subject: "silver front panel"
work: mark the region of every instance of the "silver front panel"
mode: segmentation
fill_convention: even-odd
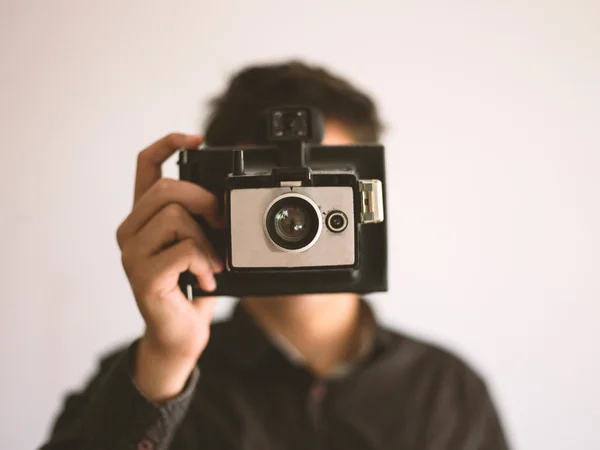
[[[355,224],[353,191],[350,186],[337,187],[287,187],[232,190],[230,200],[231,234],[231,266],[237,268],[283,267],[291,268],[298,267],[354,265],[355,259]],[[270,203],[279,196],[291,192],[302,194],[312,199],[320,209],[323,228],[320,237],[312,247],[305,251],[297,253],[286,252],[275,247],[264,230],[265,211]],[[334,233],[328,230],[325,224],[326,215],[333,210],[339,210],[345,213],[349,221],[348,227],[342,233]]]

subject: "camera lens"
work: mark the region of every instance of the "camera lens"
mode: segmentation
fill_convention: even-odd
[[[291,207],[285,206],[275,214],[274,220],[276,233],[283,239],[288,242],[297,242],[304,238],[310,230],[311,224],[310,216],[301,208],[290,206]]]
[[[274,244],[281,249],[288,251],[304,251],[315,243],[320,233],[322,228],[319,209],[312,200],[300,194],[285,194],[272,202],[267,209],[265,219],[265,230],[267,235]]]
[[[345,230],[348,224],[348,220],[346,215],[341,211],[333,211],[328,214],[326,221],[327,226],[330,231],[337,233],[341,232]]]

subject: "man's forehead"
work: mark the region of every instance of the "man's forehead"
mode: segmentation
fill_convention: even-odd
[[[322,145],[350,145],[356,143],[348,129],[342,125],[335,122],[327,122],[325,125],[324,135]]]

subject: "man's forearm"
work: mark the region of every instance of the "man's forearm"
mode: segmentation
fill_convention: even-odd
[[[183,384],[183,390],[173,398],[160,404],[154,402],[145,397],[135,383],[132,374],[139,342],[136,342],[125,352],[112,359],[109,364],[104,364],[100,371],[84,392],[70,396],[54,428],[50,440],[39,450],[63,450],[75,448],[79,450],[129,450],[133,448],[152,448],[156,450],[167,450],[174,433],[186,414],[198,381],[199,373],[197,366]]]
[[[138,341],[137,348],[131,362],[133,380],[138,389],[146,399],[155,404],[162,405],[181,395],[196,365],[196,361],[171,356],[162,354],[158,349],[154,348],[149,340],[144,337]]]

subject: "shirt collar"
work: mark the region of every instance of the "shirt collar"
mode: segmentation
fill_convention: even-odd
[[[246,311],[240,301],[235,305],[233,313],[227,324],[227,331],[224,336],[226,348],[223,350],[230,363],[244,369],[249,369],[263,366],[264,358],[278,354],[283,356],[294,366],[305,366],[304,359],[300,352],[295,348],[282,335],[265,332]],[[339,378],[351,372],[361,362],[365,360],[379,348],[387,342],[387,333],[378,323],[371,307],[366,300],[361,298],[359,322],[351,351],[344,363],[334,369],[329,378]]]

